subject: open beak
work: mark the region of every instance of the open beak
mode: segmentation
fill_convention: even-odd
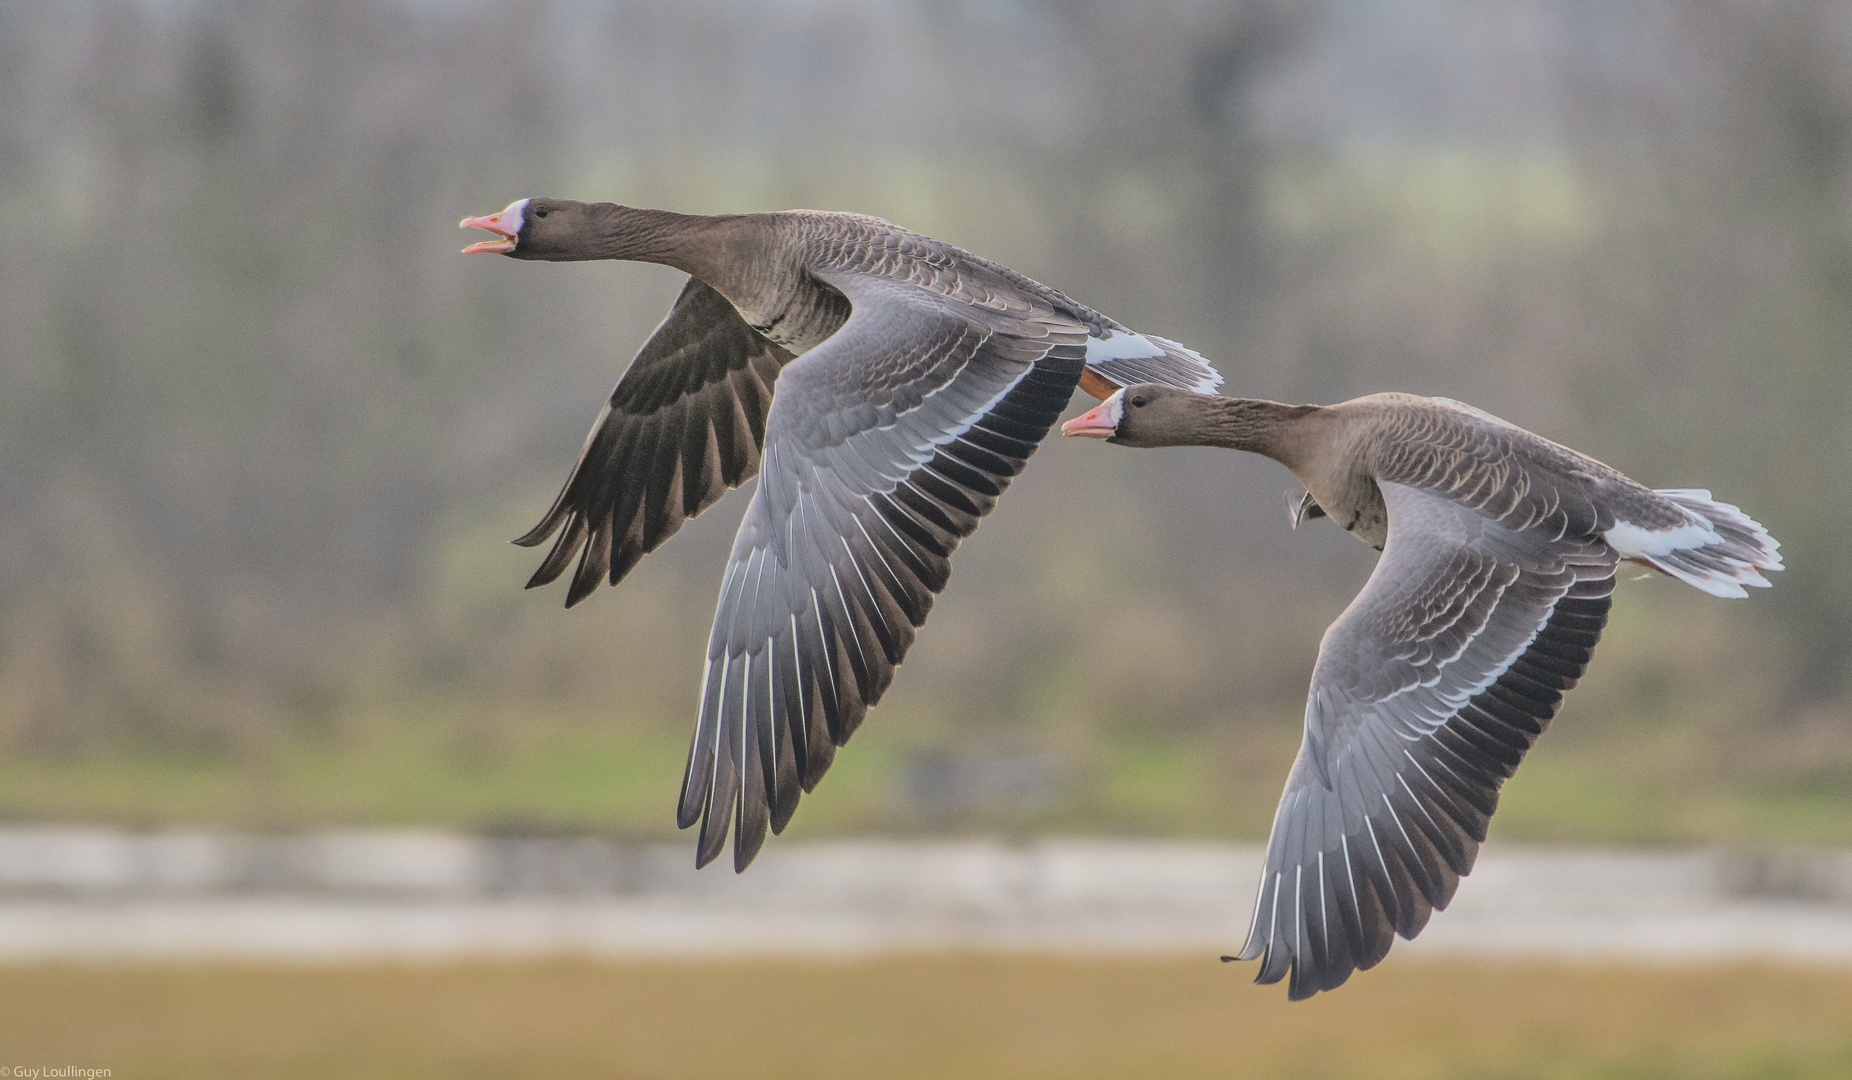
[[[502,211],[492,215],[464,218],[458,227],[481,229],[498,235],[501,239],[477,242],[462,249],[463,254],[492,253],[508,254],[513,252],[517,245],[527,200],[523,199],[512,204]]]
[[[1063,435],[1071,437],[1085,437],[1101,439],[1110,439],[1115,435],[1121,415],[1121,397],[1115,394],[1087,412],[1065,423],[1062,427]]]

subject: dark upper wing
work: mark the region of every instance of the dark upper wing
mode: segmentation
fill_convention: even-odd
[[[1509,529],[1439,493],[1383,482],[1391,527],[1383,555],[1366,586],[1324,636],[1307,706],[1305,737],[1274,820],[1254,921],[1239,959],[1262,959],[1257,981],[1271,984],[1291,972],[1289,995],[1296,1000],[1342,984],[1354,969],[1371,967],[1385,955],[1396,932],[1412,939],[1470,870],[1502,786],[1555,713],[1564,693],[1583,673],[1606,620],[1616,567],[1616,554],[1603,541],[1560,538],[1555,529]]]
[[[857,276],[838,283],[854,305],[844,329],[786,369],[768,421],[764,470],[733,547],[710,640],[701,709],[679,804],[679,825],[701,824],[697,865],[716,858],[734,827],[736,868],[744,869],[762,845],[766,828],[781,832],[803,791],[813,787],[892,677],[949,574],[949,557],[1023,466],[1071,396],[1084,365],[1087,328],[1043,309],[1008,313],[975,311],[907,283]]]
[[[540,523],[515,543],[535,547],[559,531],[559,538],[526,587],[531,588],[553,582],[576,556],[580,559],[565,601],[569,607],[589,595],[606,576],[615,585],[645,553],[653,550],[693,517],[756,473],[773,382],[793,355],[755,332],[724,297],[699,279],[690,279],[667,316],[622,376],[594,426],[563,489]]]

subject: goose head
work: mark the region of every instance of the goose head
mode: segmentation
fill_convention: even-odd
[[[1163,384],[1145,383],[1119,389],[1088,412],[1064,424],[1062,429],[1065,436],[1097,438],[1117,444],[1138,447],[1191,445],[1197,441],[1196,432],[1204,410],[1205,395]]]
[[[517,200],[493,215],[463,218],[459,227],[480,229],[495,234],[497,238],[473,243],[462,250],[466,254],[495,253],[523,259],[566,261],[603,257],[596,243],[606,231],[590,204],[569,200],[532,197]],[[608,210],[613,209],[609,204],[599,204]]]

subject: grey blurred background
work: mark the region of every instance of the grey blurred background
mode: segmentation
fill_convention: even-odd
[[[1322,403],[1389,388],[1461,398],[1599,457],[1652,486],[1707,486],[1769,525],[1790,568],[1746,602],[1718,602],[1663,578],[1625,584],[1591,674],[1509,789],[1494,835],[1572,841],[1852,844],[1852,498],[1852,7],[1826,0],[1705,4],[1324,0],[1301,2],[364,0],[74,0],[0,8],[0,819],[272,829],[411,824],[517,834],[668,836],[713,595],[745,494],[732,494],[623,583],[566,612],[561,588],[521,591],[538,555],[507,545],[545,510],[606,393],[680,286],[664,268],[461,258],[456,220],[536,194],[710,212],[810,207],[875,213],[1010,265],[1138,328],[1193,344],[1220,365],[1231,393]],[[792,832],[1263,837],[1292,752],[1318,636],[1369,572],[1374,555],[1323,522],[1287,529],[1279,467],[1232,453],[1134,451],[1052,440],[958,558],[952,582],[889,694],[793,824]]]

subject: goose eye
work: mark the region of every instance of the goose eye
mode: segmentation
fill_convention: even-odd
[[[535,216],[539,218],[545,218],[548,214],[548,208],[541,206],[534,209]]]
[[[1135,407],[1144,407],[1147,403],[1147,399],[1142,396],[1137,396],[1131,399],[1131,404]]]

